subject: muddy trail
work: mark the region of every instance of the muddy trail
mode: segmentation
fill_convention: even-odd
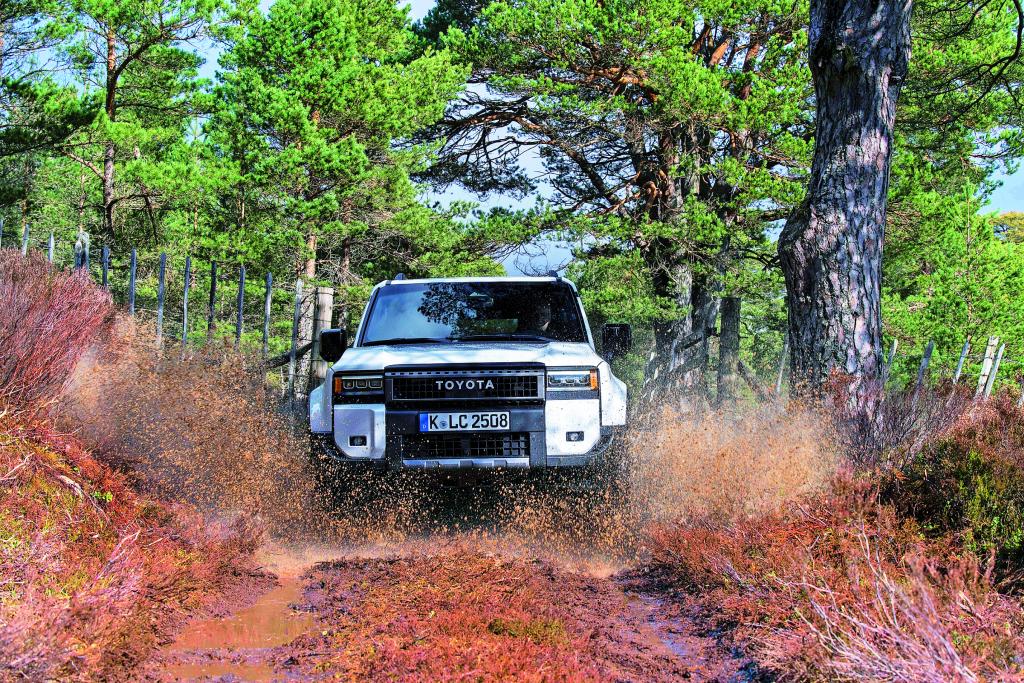
[[[772,412],[689,424],[667,419],[621,443],[623,464],[614,486],[593,486],[583,479],[499,473],[455,480],[422,475],[356,478],[330,497],[318,494],[301,426],[288,419],[261,375],[229,355],[178,359],[168,353],[155,367],[146,342],[142,354],[130,338],[123,347],[82,364],[63,417],[89,447],[130,476],[138,490],[198,508],[217,522],[247,516],[265,526],[267,539],[258,559],[275,581],[228,591],[219,609],[194,619],[175,633],[138,675],[149,681],[342,680],[477,680],[752,681],[748,662],[721,644],[691,608],[691,596],[669,592],[634,573],[644,562],[650,526],[692,514],[741,515],[767,507],[814,487],[829,476],[812,422]]]
[[[511,559],[500,554],[448,547],[428,555],[350,558],[317,563],[297,577],[286,577],[252,604],[226,616],[193,622],[151,662],[144,679],[154,681],[486,680],[748,681],[747,662],[724,651],[712,636],[699,634],[697,624],[663,601],[664,596],[638,592],[623,579],[569,571],[542,560]]]
[[[261,594],[240,596],[230,612],[191,622],[147,667],[144,678],[153,681],[480,680],[751,681],[750,662],[730,652],[688,610],[686,596],[672,596],[630,573],[645,551],[620,495],[573,480],[495,475],[468,486],[463,482],[419,476],[353,486],[343,501],[336,500],[319,537],[311,531],[270,541],[261,552],[261,564],[278,578],[275,586]]]

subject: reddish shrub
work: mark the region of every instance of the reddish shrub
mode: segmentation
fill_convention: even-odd
[[[23,256],[12,249],[0,250],[0,350],[0,400],[9,407],[35,411],[58,397],[78,361],[88,350],[91,342],[112,322],[114,310],[108,293],[92,283],[83,271],[67,271],[55,269],[39,254]]]
[[[254,572],[250,558],[260,538],[260,530],[244,518],[231,528],[205,523],[186,508],[170,508],[135,496],[125,485],[123,478],[92,458],[70,438],[53,433],[46,425],[27,424],[14,413],[0,413],[0,561],[0,583],[5,589],[0,605],[0,680],[124,680],[185,613],[201,606],[242,574]]]
[[[725,523],[702,519],[658,527],[652,533],[652,561],[643,569],[646,581],[680,587],[697,594],[711,624],[721,629],[768,671],[790,680],[972,680],[972,676],[1006,677],[1020,675],[1024,644],[1020,635],[1024,617],[1017,600],[998,594],[971,555],[960,552],[951,538],[925,541],[915,521],[902,518],[893,507],[880,503],[869,484],[840,479],[829,494],[816,496],[777,513]]]

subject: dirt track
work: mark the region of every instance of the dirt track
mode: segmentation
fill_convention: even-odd
[[[191,624],[157,659],[149,669],[149,680],[415,680],[607,680],[611,681],[748,680],[741,661],[722,652],[712,638],[700,636],[682,606],[657,596],[632,591],[623,579],[568,571],[546,561],[513,559],[494,553],[444,546],[438,553],[384,558],[355,558],[321,563],[263,596],[254,607],[243,608],[235,616]]]

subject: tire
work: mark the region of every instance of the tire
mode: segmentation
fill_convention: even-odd
[[[386,468],[377,463],[342,461],[337,456],[337,451],[329,435],[310,434],[309,457],[312,482],[312,495],[316,506],[329,512],[341,510],[352,510],[371,505],[387,488],[389,474]]]

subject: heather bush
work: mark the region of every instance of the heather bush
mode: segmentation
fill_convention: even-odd
[[[97,461],[73,439],[50,430],[44,423],[26,423],[23,414],[0,412],[0,609],[0,680],[128,680],[136,667],[187,613],[203,606],[216,594],[254,570],[251,558],[262,532],[245,517],[231,526],[205,523],[186,508],[171,508],[135,496],[125,484],[124,478]]]
[[[11,249],[0,250],[0,390],[0,401],[8,407],[36,411],[57,398],[69,379],[72,371],[93,342],[112,322],[114,310],[108,293],[91,282],[85,272],[55,269],[39,254],[24,256]]]
[[[245,516],[231,526],[207,524],[187,507],[170,507],[135,495],[122,475],[95,459],[76,439],[56,430],[46,409],[61,396],[78,364],[110,330],[115,314],[108,295],[81,273],[56,270],[40,257],[0,250],[0,680],[128,680],[136,667],[187,612],[196,610],[241,576],[254,574],[251,558],[262,532]]]
[[[999,593],[971,553],[964,554],[950,538],[927,540],[915,522],[900,515],[896,509],[879,501],[871,483],[840,477],[828,493],[817,494],[776,512],[727,521],[699,517],[655,528],[651,536],[651,562],[641,571],[642,582],[698,595],[707,627],[750,654],[765,674],[786,680],[935,681],[1007,680],[1024,674],[1024,614],[1017,599]]]
[[[964,549],[981,557],[994,556],[999,573],[1004,577],[1012,577],[1024,570],[1024,414],[1004,395],[973,407],[959,416],[950,428],[933,436],[903,468],[889,473],[882,483],[882,496],[899,510],[900,514],[917,520],[924,532],[935,539],[951,534]]]

